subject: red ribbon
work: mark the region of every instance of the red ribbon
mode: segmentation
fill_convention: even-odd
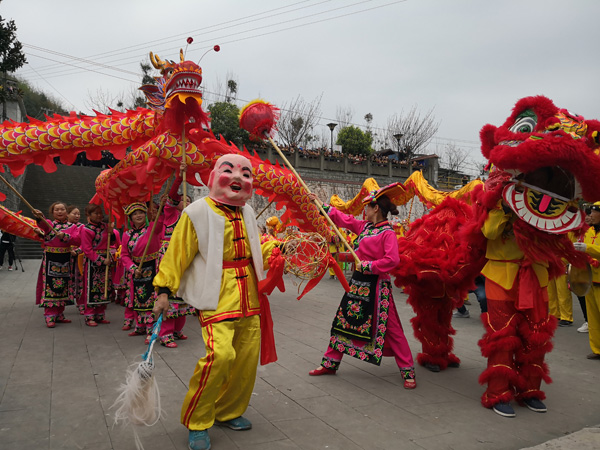
[[[260,364],[265,365],[269,363],[277,361],[277,356],[273,330],[273,323],[270,306],[267,296],[271,294],[275,287],[278,287],[281,292],[285,292],[285,287],[283,277],[285,262],[282,256],[279,248],[274,248],[271,255],[268,260],[270,268],[265,279],[258,282],[258,293],[260,305],[261,339],[261,347]]]
[[[346,292],[349,292],[350,288],[344,275],[336,260],[332,256],[329,252],[327,260],[328,262],[328,267],[332,268],[338,279]],[[297,299],[299,300],[305,295],[313,289],[321,280],[327,271],[326,268],[320,276],[310,280],[305,287],[301,294]]]

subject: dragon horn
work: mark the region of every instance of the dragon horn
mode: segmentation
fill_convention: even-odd
[[[184,53],[183,49],[180,49],[180,62],[184,62],[185,60]]]
[[[154,55],[153,52],[150,52],[150,59],[153,66],[157,69],[162,71],[163,70],[165,66],[165,62],[163,60],[162,61],[158,55]]]

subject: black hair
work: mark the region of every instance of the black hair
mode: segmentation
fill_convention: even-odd
[[[391,202],[388,196],[384,194],[378,197],[375,201],[371,202],[371,204],[377,204],[382,212],[383,218],[387,220],[388,214],[394,215],[398,215],[399,212],[395,204]]]

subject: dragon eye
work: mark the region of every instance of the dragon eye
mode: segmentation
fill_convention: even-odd
[[[533,132],[537,124],[536,120],[531,117],[522,117],[518,118],[514,125],[510,129],[511,132],[520,133],[529,133]]]
[[[173,69],[171,68],[165,68],[163,72],[163,76],[167,78],[173,73]]]

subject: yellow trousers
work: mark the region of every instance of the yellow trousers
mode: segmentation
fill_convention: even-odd
[[[594,284],[586,296],[586,304],[588,320],[590,346],[593,353],[600,354],[600,285]]]
[[[189,389],[182,406],[181,423],[190,430],[204,430],[210,428],[216,420],[223,422],[239,417],[245,412],[249,404],[255,381],[260,349],[260,319],[258,315],[248,317],[223,321],[209,324],[202,328],[202,332],[207,355],[199,360],[189,384]]]
[[[548,296],[549,314],[550,314],[558,319],[573,322],[573,304],[571,291],[568,288],[566,274],[549,281],[548,286]]]

